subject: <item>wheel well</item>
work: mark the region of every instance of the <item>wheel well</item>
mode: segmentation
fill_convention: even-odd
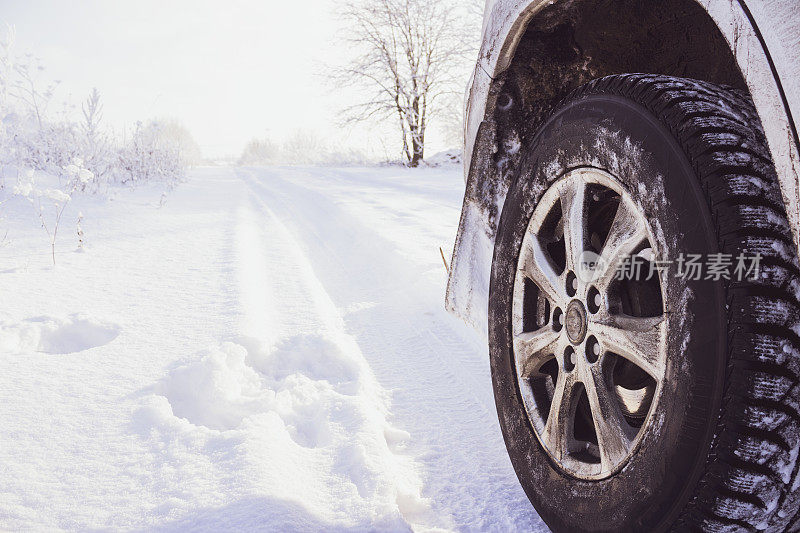
[[[513,59],[503,76],[505,89],[520,98],[527,119],[537,122],[546,111],[576,87],[594,78],[623,73],[652,73],[697,79],[747,89],[729,46],[712,19],[699,3],[693,0],[567,0],[547,6],[531,21],[517,46]]]
[[[483,160],[483,178],[468,192],[480,198],[487,193],[491,197],[507,189],[522,150],[550,110],[574,89],[593,79],[613,74],[632,73],[660,74],[697,79],[748,90],[729,45],[711,17],[696,0],[561,0],[547,6],[534,15],[516,46],[507,68],[495,76],[490,91],[486,117],[493,127],[478,133],[478,143],[493,145],[493,150],[477,147],[473,157]],[[486,204],[490,228],[494,230],[499,213],[494,206]]]

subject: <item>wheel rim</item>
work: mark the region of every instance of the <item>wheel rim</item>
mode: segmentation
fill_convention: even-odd
[[[533,429],[544,449],[561,469],[580,479],[603,479],[619,471],[630,459],[647,430],[664,381],[666,364],[665,275],[649,261],[660,256],[648,220],[619,181],[599,169],[584,168],[569,172],[547,190],[534,211],[522,242],[514,286],[512,325],[514,358],[519,389]],[[636,256],[644,279],[653,271],[650,280],[619,280],[616,273],[625,258]]]

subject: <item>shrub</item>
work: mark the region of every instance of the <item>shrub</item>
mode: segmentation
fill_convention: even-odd
[[[183,179],[185,175],[185,166],[182,161],[179,147],[162,136],[160,125],[154,122],[144,128],[139,121],[135,128],[131,139],[120,148],[117,155],[116,180],[124,184],[134,184],[145,181],[160,181],[173,185]]]

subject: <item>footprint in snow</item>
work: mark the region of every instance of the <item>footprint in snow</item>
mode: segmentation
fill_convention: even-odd
[[[239,429],[247,418],[274,411],[282,420],[291,438],[299,445],[308,448],[324,446],[331,441],[331,423],[343,427],[357,426],[363,416],[358,412],[363,363],[349,353],[346,341],[313,334],[289,337],[269,348],[252,339],[239,339],[239,344],[227,342],[197,355],[193,361],[174,369],[156,387],[156,392],[168,400],[173,415],[196,425],[218,430]]]
[[[121,328],[116,324],[99,321],[84,314],[74,314],[66,318],[46,316],[33,317],[17,322],[0,322],[0,350],[13,353],[40,352],[55,354],[66,354],[79,352],[107,344],[117,337]]]
[[[292,375],[301,374],[314,381],[325,381],[341,394],[352,395],[357,393],[361,369],[360,361],[348,353],[347,338],[332,338],[318,334],[302,334],[285,338],[270,350],[266,350],[255,341],[248,339],[240,339],[240,343],[248,349],[250,363],[260,374],[269,379],[281,381]]]
[[[330,471],[321,471],[313,476],[323,486],[330,479],[337,479],[336,496],[349,495],[365,504],[399,509],[404,521],[413,516],[426,520],[431,516],[429,504],[421,495],[422,482],[408,460],[397,455],[405,452],[412,436],[388,424],[385,396],[366,365],[354,340],[340,333],[290,336],[268,347],[252,339],[239,339],[239,344],[227,342],[195,355],[190,361],[173,369],[154,387],[133,416],[139,435],[152,440],[155,452],[163,453],[165,438],[172,441],[176,435],[218,458],[255,461],[277,476],[287,476],[293,481],[294,471],[305,472],[309,465],[329,464]],[[395,524],[385,527],[368,527],[356,529],[400,529]]]

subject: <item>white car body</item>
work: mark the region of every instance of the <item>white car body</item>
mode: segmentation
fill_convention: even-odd
[[[486,332],[489,276],[497,216],[502,207],[512,170],[507,165],[521,148],[514,134],[503,139],[493,119],[497,106],[500,81],[511,66],[526,31],[548,9],[551,13],[562,5],[565,12],[579,3],[575,0],[487,0],[480,54],[467,90],[466,101],[464,165],[467,188],[451,266],[446,301],[447,308],[482,331]],[[684,0],[702,8],[722,36],[758,111],[778,175],[787,213],[793,229],[795,245],[799,245],[800,203],[798,181],[800,170],[800,146],[796,120],[800,115],[800,2],[775,0]],[[591,8],[600,11],[614,2],[596,2]],[[481,182],[494,178],[495,186],[487,186]],[[702,54],[703,50],[687,51],[687,55]],[[488,169],[491,158],[498,169]],[[488,132],[481,138],[482,126]]]

